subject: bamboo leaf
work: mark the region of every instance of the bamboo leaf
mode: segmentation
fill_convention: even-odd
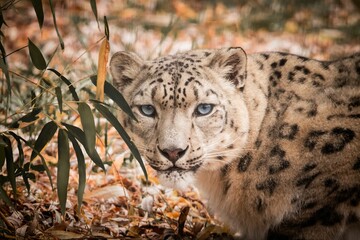
[[[7,143],[3,140],[3,136],[1,133],[0,138],[0,169],[2,168],[5,162],[5,147],[7,147]]]
[[[55,89],[55,91],[59,107],[60,112],[61,114],[63,110],[62,105],[62,92],[60,87],[58,85]]]
[[[37,97],[34,90],[31,90],[31,104],[30,102],[31,107],[34,107],[36,105]]]
[[[50,171],[43,156],[42,156],[40,152],[39,152],[35,149],[34,148],[30,143],[20,136],[18,136],[23,142],[39,155],[42,162],[42,164],[45,169],[46,173],[48,177],[52,188],[53,188],[53,184]]]
[[[19,136],[15,134],[16,133],[10,131],[9,134],[13,136],[17,143],[18,151],[18,153],[19,165],[22,166],[24,162],[24,154],[21,142]]]
[[[7,144],[2,138],[3,135],[1,133],[0,138],[0,146],[6,147],[7,145]]]
[[[58,72],[58,71],[52,68],[47,69],[51,71],[54,73],[59,77],[60,77],[61,80],[68,86],[71,93],[75,101],[79,101],[79,98],[74,87],[70,81],[71,80],[69,80]]]
[[[37,17],[40,29],[42,28],[44,19],[44,15],[43,11],[42,2],[41,0],[31,0],[33,6]]]
[[[5,147],[7,146],[1,145],[0,146],[0,168],[2,168],[5,162]],[[1,135],[0,138],[1,139],[2,139]]]
[[[107,71],[106,65],[107,65],[110,48],[110,47],[109,43],[107,39],[104,39],[102,42],[99,53],[98,60],[98,68],[97,81],[97,85],[96,98],[101,101],[105,100],[104,99],[104,85],[106,77],[106,69]]]
[[[25,115],[19,119],[14,122],[10,124],[10,128],[22,128],[29,125],[30,124],[40,119],[42,116],[41,114],[42,108],[34,108],[31,112]]]
[[[11,88],[10,77],[7,64],[5,60],[5,58],[1,58],[0,61],[0,67],[2,71],[5,75],[7,87],[7,92],[9,97],[11,94]],[[0,41],[0,48],[2,48],[2,45]],[[2,54],[4,54],[3,52]]]
[[[131,107],[128,104],[125,99],[122,95],[113,85],[106,81],[104,83],[104,90],[105,94],[117,104],[129,117],[136,121],[138,120],[136,118],[132,111]],[[97,85],[97,80],[96,76],[91,76],[90,78],[93,84],[96,85]]]
[[[33,150],[31,155],[30,160],[31,161],[37,156],[53,137],[58,127],[57,126],[55,122],[51,121],[47,123],[46,123],[42,129],[39,135],[34,144],[34,150]]]
[[[68,130],[69,134],[73,135],[84,147],[88,155],[96,165],[100,167],[105,171],[105,167],[101,159],[96,150],[97,149],[91,150],[90,151],[87,147],[85,133],[79,128],[75,126],[67,124],[62,122],[62,123]]]
[[[3,8],[0,8],[0,28],[1,28],[3,24],[7,26],[8,27],[7,23],[6,23],[4,18],[3,17],[3,12],[2,14]],[[6,7],[4,5],[1,7]]]
[[[35,182],[36,181],[36,177],[34,173],[28,172],[27,174],[26,172],[26,176],[29,180],[30,179]]]
[[[79,104],[78,109],[80,116],[83,129],[85,134],[86,142],[87,147],[90,151],[95,150],[96,132],[93,114],[90,108],[86,103],[82,102],[80,103]]]
[[[6,57],[7,55],[4,47],[2,43],[2,41],[0,41],[0,50],[2,55],[1,57],[3,61],[4,64],[7,65]],[[1,19],[1,15],[0,17]]]
[[[57,26],[56,19],[55,11],[53,5],[52,0],[49,0],[49,3],[51,10],[53,18],[53,20],[55,28],[60,44],[62,50],[64,50],[64,43],[60,34]]]
[[[62,126],[63,124],[68,130],[69,134],[73,135],[86,149],[87,147],[85,133],[79,128],[75,126],[62,122]]]
[[[140,165],[143,171],[146,178],[147,180],[148,178],[145,166],[143,162],[140,154],[137,148],[133,142],[131,140],[129,136],[121,125],[113,114],[105,107],[101,104],[95,101],[93,101],[93,103],[96,109],[113,125],[118,132],[129,148],[134,156],[136,158]]]
[[[104,16],[104,20],[105,30],[105,35],[107,40],[109,41],[109,37],[110,35],[109,28],[107,18],[108,17]]]
[[[52,189],[54,189],[54,188],[51,175],[50,171],[44,158],[41,154],[39,154],[42,164],[42,165],[45,169],[45,171],[49,179],[50,183]]]
[[[2,56],[2,57],[0,60],[0,67],[2,70],[4,74],[6,79],[7,89],[7,98],[8,96],[7,102],[7,106],[9,106],[10,99],[11,93],[11,88],[10,75],[8,69],[8,65],[6,59],[6,52],[4,47],[1,41],[0,42],[0,49]],[[0,18],[2,18],[1,12],[0,14]]]
[[[35,181],[36,178],[34,173],[30,173],[25,171],[25,170],[22,171],[22,175],[27,191],[29,195],[30,193],[30,186],[29,179],[32,179],[30,180]]]
[[[108,123],[106,120],[105,124],[104,133],[104,137],[105,153],[105,163],[107,160],[109,146],[108,141],[108,134],[109,126],[108,128]]]
[[[78,211],[80,212],[81,207],[84,193],[86,181],[86,168],[84,156],[80,147],[76,139],[70,134],[71,135],[68,135],[71,142],[72,142],[73,148],[74,148],[78,163],[79,181],[78,192],[77,190],[78,204]]]
[[[28,38],[28,42],[29,54],[32,62],[37,69],[42,70],[46,69],[47,65],[44,57],[39,48],[29,39]]]
[[[69,142],[68,135],[66,131],[67,130],[59,129],[58,138],[58,158],[57,171],[58,169],[57,176],[57,188],[58,196],[60,203],[61,212],[64,217],[66,210],[67,191],[69,178],[70,163]]]
[[[30,162],[28,162],[24,164],[24,170],[28,172],[30,168]]]
[[[97,9],[96,0],[90,0],[91,8],[95,17],[95,18],[98,23],[98,16]]]
[[[12,147],[10,139],[5,136],[2,136],[2,137],[4,141],[7,145],[5,148],[6,165],[7,175],[11,185],[14,197],[15,199],[17,195],[16,183],[15,170]]]
[[[42,165],[33,165],[32,163],[31,168],[33,170],[39,172],[44,172],[45,171],[45,167],[41,164]]]

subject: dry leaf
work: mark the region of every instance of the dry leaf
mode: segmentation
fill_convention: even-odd
[[[89,199],[96,198],[100,200],[105,199],[115,198],[122,197],[129,197],[129,193],[128,192],[122,185],[118,184],[116,185],[104,186],[104,187],[96,189],[91,192],[85,193],[84,195],[84,199]]]
[[[181,17],[187,19],[192,19],[196,17],[197,15],[197,13],[195,11],[182,1],[178,0],[174,1],[173,0],[173,5],[177,14]]]
[[[110,48],[110,45],[107,39],[105,38],[102,42],[99,53],[98,62],[98,67],[97,82],[97,86],[96,97],[99,101],[103,101],[104,99],[104,85],[106,78],[106,69],[107,71],[106,65],[107,65]]]

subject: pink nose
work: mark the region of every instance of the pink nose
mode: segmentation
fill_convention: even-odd
[[[174,163],[185,154],[185,153],[188,148],[188,147],[185,149],[178,148],[172,149],[163,149],[163,150],[159,148],[159,149],[163,156],[164,156],[172,162]]]

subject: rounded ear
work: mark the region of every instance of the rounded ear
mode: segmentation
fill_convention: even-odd
[[[230,48],[225,48],[217,50],[214,55],[209,55],[213,57],[212,58],[209,64],[209,67],[223,74],[224,78],[228,80],[234,84],[237,88],[242,90],[244,86],[247,73],[247,56],[245,52],[242,48],[238,47],[232,47]]]
[[[131,83],[139,73],[144,63],[142,59],[137,55],[134,53],[122,51],[115,53],[112,57],[110,61],[110,71],[113,78],[113,82],[115,86],[119,89],[120,89],[127,85]]]

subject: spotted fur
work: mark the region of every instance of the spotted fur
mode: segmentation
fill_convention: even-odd
[[[112,58],[110,66],[115,86],[122,92],[132,108],[139,122],[134,121],[122,114],[120,118],[148,162],[157,172],[161,181],[167,185],[183,188],[189,185],[195,185],[207,201],[210,209],[234,231],[239,233],[247,239],[340,239],[348,226],[359,226],[360,208],[360,54],[332,62],[323,62],[285,53],[264,53],[248,55],[239,47],[215,50],[196,50],[146,61],[132,53],[118,52]],[[144,105],[151,113],[143,111]]]

